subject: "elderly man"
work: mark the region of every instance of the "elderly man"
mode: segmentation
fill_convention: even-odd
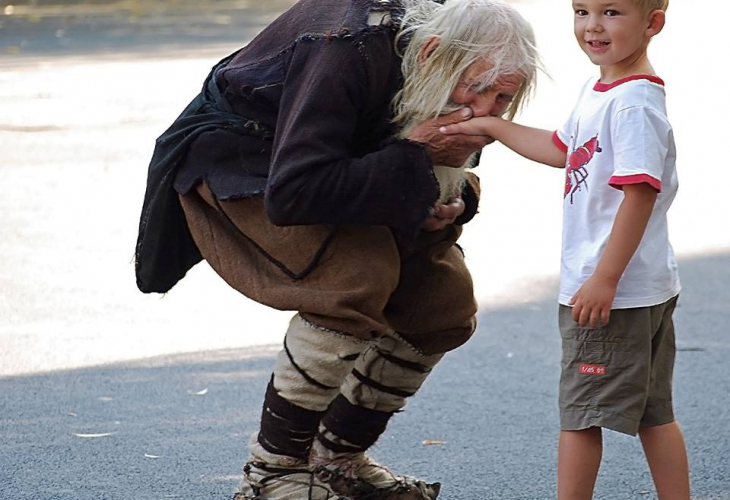
[[[200,94],[158,141],[151,164],[136,254],[138,287],[145,292],[166,292],[202,257],[236,290],[258,302],[282,310],[297,311],[289,327],[264,398],[260,429],[253,437],[240,499],[296,500],[342,498],[399,499],[434,499],[440,485],[398,476],[374,462],[364,453],[383,433],[390,418],[415,394],[442,355],[467,341],[475,329],[476,306],[470,277],[457,241],[462,225],[476,214],[479,192],[476,177],[461,172],[490,138],[441,135],[438,127],[474,116],[514,115],[533,83],[537,64],[532,30],[510,5],[491,0],[450,0],[442,4],[429,0],[301,0],[260,33],[251,43],[214,67]],[[244,336],[248,325],[217,325],[211,317],[211,328],[239,329]],[[455,188],[445,186],[442,176],[457,171]]]

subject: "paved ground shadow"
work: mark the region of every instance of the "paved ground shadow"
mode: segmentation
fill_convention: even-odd
[[[194,353],[78,370],[0,379],[0,498],[23,500],[40,498],[59,500],[138,500],[174,498],[228,499],[238,483],[248,437],[257,427],[262,394],[272,369],[275,347]],[[444,482],[443,499],[545,499],[553,497],[557,411],[555,398],[560,354],[553,298],[506,308],[482,311],[478,333],[468,345],[448,355],[405,411],[394,418],[388,432],[375,447],[372,455],[397,469]],[[680,348],[676,377],[677,412],[689,441],[696,499],[730,499],[730,438],[726,428],[730,418],[728,369],[730,306],[730,254],[681,261],[684,290],[676,316]],[[601,472],[596,499],[654,498],[650,478],[642,457],[638,441],[611,433],[606,440],[605,464]],[[554,282],[537,291],[553,296]],[[446,441],[441,445],[424,446],[423,440]]]

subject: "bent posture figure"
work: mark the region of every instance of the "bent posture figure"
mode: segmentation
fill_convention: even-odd
[[[414,498],[431,500],[439,494],[439,485],[397,475],[370,460],[365,453],[386,429],[389,420],[420,387],[442,355],[466,342],[474,332],[476,307],[471,279],[456,241],[463,225],[476,214],[479,192],[477,178],[470,174],[456,192],[448,192],[441,202],[433,166],[460,167],[492,139],[466,136],[445,137],[438,128],[476,116],[513,116],[534,81],[536,57],[531,29],[512,7],[494,0],[410,1],[301,0],[269,26],[247,46],[215,66],[202,91],[158,142],[150,170],[137,250],[137,283],[144,292],[167,292],[202,256],[236,291],[275,309],[295,311],[265,394],[260,428],[253,438],[240,499]]]

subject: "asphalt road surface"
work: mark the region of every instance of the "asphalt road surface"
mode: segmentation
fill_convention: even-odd
[[[86,368],[1,378],[3,396],[0,402],[0,499],[89,500],[226,499],[240,482],[248,435],[256,430],[262,396],[274,359],[274,348],[244,348],[198,352]],[[558,379],[559,345],[552,299],[482,311],[477,335],[467,346],[447,356],[404,412],[395,417],[386,434],[373,449],[374,457],[396,469],[443,482],[443,499],[553,499],[557,432],[556,388]],[[694,496],[698,500],[730,500],[730,436],[726,427],[730,419],[728,368],[730,342],[727,337],[730,267],[730,254],[682,261],[685,288],[676,317],[680,349],[676,366],[675,397],[678,418],[684,428],[689,448]],[[599,477],[596,498],[604,500],[655,499],[650,477],[637,440],[608,432],[605,441],[605,461]],[[426,440],[445,442],[437,445],[423,445]]]

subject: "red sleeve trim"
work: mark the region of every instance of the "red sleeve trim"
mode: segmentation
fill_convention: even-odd
[[[636,175],[618,176],[613,176],[609,179],[608,184],[617,189],[621,189],[623,185],[647,183],[659,192],[661,192],[662,185],[661,181],[646,174],[634,174]]]
[[[568,149],[567,145],[563,143],[558,134],[556,130],[552,136],[553,143],[564,153],[567,153]]]

